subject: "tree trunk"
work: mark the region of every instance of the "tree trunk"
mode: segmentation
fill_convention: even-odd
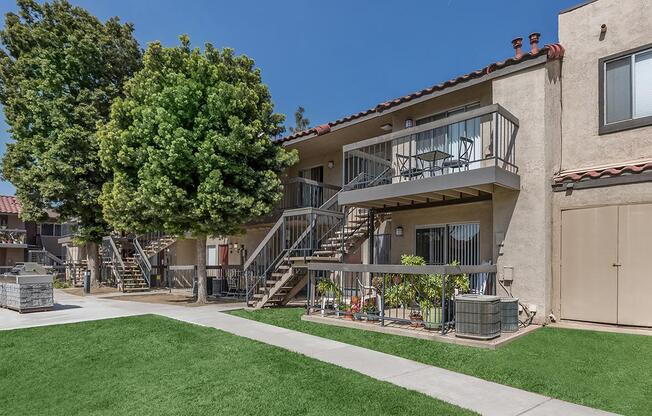
[[[85,245],[87,257],[87,266],[89,271],[90,269],[91,288],[95,288],[99,287],[100,267],[99,260],[99,245],[95,242],[87,242]]]
[[[197,271],[197,304],[203,304],[207,302],[207,288],[206,283],[207,278],[206,263],[206,249],[207,239],[205,235],[196,237]]]

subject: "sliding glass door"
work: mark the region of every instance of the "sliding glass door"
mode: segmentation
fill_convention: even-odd
[[[438,265],[449,264],[454,262],[458,262],[463,265],[476,265],[480,264],[480,256],[479,223],[463,223],[461,224],[446,224],[442,225],[418,227],[416,230],[416,254],[424,258],[427,264]]]

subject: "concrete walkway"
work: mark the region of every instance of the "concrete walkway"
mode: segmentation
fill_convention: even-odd
[[[364,374],[373,378],[404,387],[485,415],[605,415],[609,413],[513,388],[398,357],[367,349],[225,314],[220,312],[240,307],[236,304],[210,305],[203,307],[190,307],[100,299],[89,297],[78,297],[57,292],[57,300],[61,305],[53,312],[20,315],[12,311],[0,310],[0,330],[145,314],[155,314],[190,323],[214,328],[279,347]]]

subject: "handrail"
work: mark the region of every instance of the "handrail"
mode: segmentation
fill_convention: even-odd
[[[125,270],[125,266],[121,256],[118,251],[117,247],[111,235],[102,238],[102,246],[106,248],[109,252],[110,261],[113,263],[113,267],[110,268],[112,273],[116,279],[119,284],[123,284],[123,278],[122,274]],[[117,262],[119,267],[114,267]]]
[[[48,251],[44,249],[40,250],[29,250],[28,255],[28,256],[31,262],[33,258],[31,257],[34,255],[43,255],[52,261],[60,265],[61,265],[65,264],[63,260],[55,256]]]
[[[339,190],[340,188],[339,186],[309,179],[308,178],[298,177],[294,177],[285,181],[284,184],[293,183],[303,183],[311,185],[316,186],[322,187],[335,190]]]
[[[149,286],[151,286],[151,276],[152,266],[143,249],[140,244],[137,237],[133,239],[133,244],[136,250],[136,259],[144,278]]]
[[[431,265],[417,266],[395,265],[363,264],[333,263],[324,263],[312,262],[308,264],[308,270],[317,271],[369,272],[374,273],[401,274],[444,274],[451,275],[485,273],[493,273],[497,272],[497,265]]]
[[[122,257],[123,256],[120,256],[116,245],[114,240],[113,240],[112,236],[107,236],[109,237],[104,237],[103,240],[107,240],[109,243],[111,251],[111,256],[117,258],[118,264],[122,267],[123,271],[125,267]]]
[[[284,222],[284,216],[281,216],[270,230],[252,253],[245,262],[243,266],[243,270],[247,270],[251,265],[251,264],[264,248],[271,239],[276,232]]]
[[[427,131],[457,123],[466,121],[494,113],[498,113],[510,121],[516,126],[519,127],[519,120],[505,108],[498,104],[493,104],[467,111],[463,113],[453,115],[445,118],[409,128],[404,129],[345,145],[342,148],[343,153],[368,146],[385,142],[411,135]]]

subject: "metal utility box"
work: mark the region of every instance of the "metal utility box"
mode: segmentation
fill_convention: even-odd
[[[460,295],[455,298],[455,331],[457,337],[469,338],[483,340],[488,340],[500,336],[501,326],[501,311],[500,298],[496,296],[480,295]]]
[[[518,312],[518,298],[500,298],[501,312],[501,332],[514,332],[518,331],[519,327]]]

